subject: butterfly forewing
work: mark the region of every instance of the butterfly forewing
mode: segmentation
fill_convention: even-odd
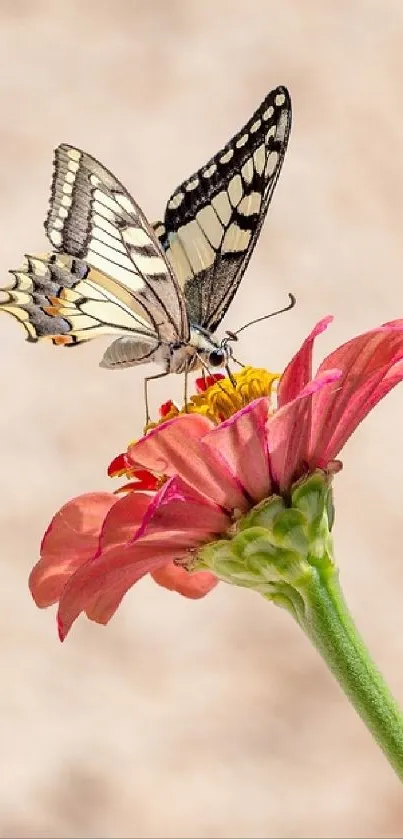
[[[199,171],[177,188],[168,202],[163,223],[158,222],[154,226],[185,295],[190,321],[214,332],[224,315],[239,285],[259,235],[281,168],[287,146],[291,122],[291,103],[287,88],[279,87],[271,92],[241,131]]]
[[[49,239],[55,249],[84,260],[100,272],[113,280],[134,297],[143,311],[143,315],[157,325],[160,338],[165,341],[187,340],[189,335],[188,319],[184,298],[179,288],[172,268],[166,259],[155,232],[136,203],[118,180],[95,159],[78,149],[65,145],[57,147],[55,155],[50,208],[45,226]]]

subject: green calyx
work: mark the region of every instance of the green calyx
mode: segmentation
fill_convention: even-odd
[[[299,622],[304,621],[305,599],[318,576],[335,574],[331,533],[334,516],[330,478],[325,472],[318,470],[293,486],[288,503],[280,496],[274,495],[264,500],[238,521],[233,536],[210,544],[201,549],[196,558],[193,570],[208,569],[224,582],[253,589],[274,602],[292,612]]]

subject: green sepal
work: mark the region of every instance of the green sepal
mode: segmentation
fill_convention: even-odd
[[[318,470],[310,476],[294,485],[287,501],[280,496],[274,495],[261,502],[238,521],[230,538],[221,539],[202,548],[196,556],[193,569],[207,568],[225,582],[254,589],[279,603],[283,601],[290,602],[290,589],[300,593],[309,588],[313,574],[334,567],[332,559],[332,543],[330,533],[328,512],[329,508],[330,480],[327,474]]]

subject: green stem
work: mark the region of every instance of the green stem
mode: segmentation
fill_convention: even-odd
[[[260,503],[239,521],[235,535],[205,546],[197,556],[195,568],[212,570],[221,580],[254,589],[266,598],[290,612],[317,649],[400,778],[403,780],[403,715],[371,658],[356,628],[343,597],[334,560],[330,527],[333,521],[333,509],[329,475],[318,470],[294,485],[287,501],[279,496],[272,496]]]
[[[333,673],[345,693],[383,751],[399,777],[403,780],[403,715],[384,680],[371,658],[349,612],[339,585],[337,573],[333,566],[332,572],[314,574],[309,582],[306,580],[302,590],[298,588],[305,606],[301,610],[301,602],[294,613],[302,628],[313,643]]]

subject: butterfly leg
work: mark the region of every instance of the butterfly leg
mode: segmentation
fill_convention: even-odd
[[[149,405],[148,398],[148,383],[152,380],[158,379],[167,376],[169,373],[169,371],[162,371],[164,372],[151,376],[144,378],[144,393],[146,413],[146,427],[150,421]]]
[[[231,382],[231,383],[235,389],[236,386],[236,382],[229,367],[228,362],[225,366],[225,368],[227,375]]]
[[[244,368],[247,366],[241,362],[233,356],[232,357],[233,362],[237,364],[239,367]]]
[[[188,399],[188,375],[189,371],[187,365],[184,372],[184,407],[185,413],[187,413]]]

